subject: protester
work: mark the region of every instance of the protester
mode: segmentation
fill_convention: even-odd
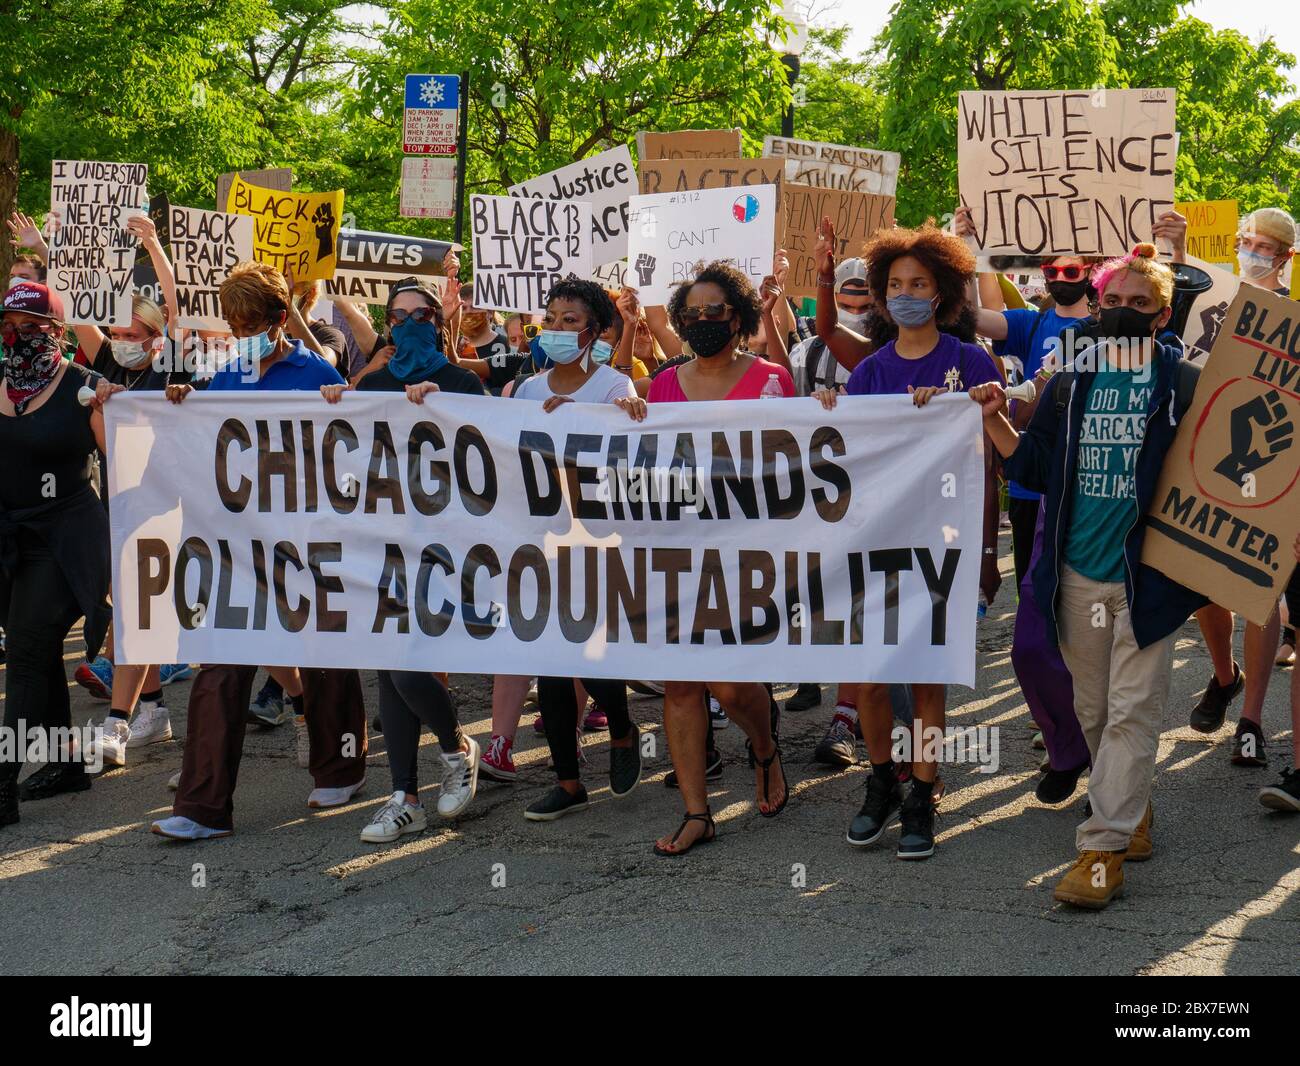
[[[95,657],[107,631],[110,557],[108,520],[91,482],[92,458],[105,447],[103,414],[79,403],[78,390],[94,386],[95,374],[62,358],[64,331],[62,302],[44,285],[24,280],[5,292],[0,320],[4,389],[0,396],[0,593],[0,616],[7,628],[4,723],[11,741],[0,764],[0,827],[19,821],[19,803],[90,788],[91,782],[80,748],[72,742],[70,705],[63,661],[64,643],[73,625],[83,616],[88,656]],[[23,732],[45,731],[47,764],[18,786],[26,744],[16,739]]]
[[[756,334],[761,314],[759,299],[748,279],[733,266],[715,261],[675,289],[666,310],[673,327],[694,359],[665,369],[653,379],[648,398],[650,403],[758,399],[767,382],[775,378],[785,398],[795,396],[795,387],[789,372],[763,359],[738,351],[742,338]],[[746,734],[750,766],[754,769],[759,814],[774,818],[788,803],[789,789],[772,712],[773,703],[767,689],[758,682],[665,682],[664,725],[686,814],[676,832],[658,839],[653,850],[660,856],[677,856],[714,839],[717,832],[708,803],[706,785],[707,687]]]
[[[1107,262],[1092,277],[1099,296],[1098,346],[1077,357],[1070,372],[1056,377],[1025,432],[1018,433],[1003,413],[1005,393],[997,383],[970,392],[982,409],[986,431],[1005,460],[1007,474],[1045,495],[1045,546],[1033,574],[1034,593],[1072,676],[1075,708],[1091,754],[1090,814],[1076,832],[1077,862],[1056,885],[1055,899],[1083,907],[1104,908],[1124,886],[1123,862],[1140,861],[1152,855],[1150,795],[1162,713],[1171,677],[1174,632],[1205,599],[1140,561],[1147,514],[1162,466],[1192,392],[1177,382],[1194,381],[1198,369],[1180,359],[1180,352],[1154,339],[1171,315],[1173,272],[1155,260],[1155,246],[1141,243],[1130,255]],[[1105,470],[1079,471],[1079,449],[1085,445],[1102,453]],[[1131,430],[1118,441],[1108,431],[1120,414]]]
[[[188,713],[187,739],[172,816],[152,823],[152,831],[162,836],[188,840],[227,836],[233,831],[233,800],[256,666],[204,664],[192,684]],[[222,313],[235,337],[240,356],[217,371],[207,385],[207,395],[244,391],[318,391],[322,385],[342,385],[343,379],[326,361],[286,334],[291,294],[284,277],[268,265],[248,261],[234,266],[218,290]],[[301,669],[301,695],[289,690],[296,715],[303,718],[309,738],[309,765],[316,787],[308,797],[308,807],[315,809],[342,806],[364,786],[367,741],[363,693],[355,670]],[[181,404],[193,389],[191,385],[169,385],[166,390],[168,400]]]

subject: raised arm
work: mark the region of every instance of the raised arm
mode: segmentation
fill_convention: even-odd
[[[817,280],[816,321],[817,334],[826,344],[832,355],[840,365],[852,370],[871,352],[872,346],[869,341],[838,323],[838,313],[834,298],[835,276],[835,230],[829,216],[824,216],[819,227],[814,253]]]
[[[378,336],[371,320],[365,303],[339,300],[334,303],[346,322],[359,349],[364,352],[374,351]]]
[[[139,239],[149,256],[160,286],[163,298],[163,309],[169,335],[175,337],[179,312],[179,306],[174,271],[158,237],[155,225],[149,215],[139,215],[130,219],[125,227]]]
[[[667,359],[674,359],[682,354],[682,340],[671,327],[668,321],[666,307],[662,306],[648,306],[644,307],[647,324]]]

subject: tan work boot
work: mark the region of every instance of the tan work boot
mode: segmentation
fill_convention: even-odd
[[[1056,900],[1089,909],[1102,909],[1114,898],[1122,892],[1124,852],[1085,851],[1080,854],[1075,864],[1057,884],[1053,895]]]
[[[1151,836],[1151,826],[1153,822],[1153,808],[1150,801],[1145,813],[1133,834],[1124,857],[1125,862],[1138,862],[1145,861],[1151,858],[1153,854],[1153,844]]]

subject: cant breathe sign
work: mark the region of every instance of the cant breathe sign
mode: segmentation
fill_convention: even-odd
[[[1300,493],[1294,491],[1300,472],[1300,447],[1295,438],[1300,415],[1300,305],[1251,285],[1243,285],[1230,306],[1199,379],[1193,403],[1181,420],[1176,439],[1166,458],[1148,519],[1142,561],[1261,626],[1268,620],[1295,566],[1293,545],[1300,528]]]
[[[1087,91],[1013,92],[963,92],[959,94],[958,160],[960,203],[971,208],[979,252],[986,255],[1123,255],[1139,242],[1151,241],[1153,223],[1174,204],[1175,126],[1175,92],[1171,89],[1091,90]]]
[[[814,681],[821,678],[972,684],[983,490],[979,411],[963,396],[942,396],[920,410],[906,397],[846,397],[830,414],[809,400],[658,405],[638,424],[613,405],[567,404],[547,415],[538,404],[438,393],[417,409],[399,395],[348,393],[337,407],[313,395],[252,392],[235,399],[197,394],[174,406],[159,395],[121,394],[106,406],[118,662],[171,661],[490,672],[621,678]]]

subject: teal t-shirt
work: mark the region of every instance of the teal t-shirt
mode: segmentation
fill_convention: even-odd
[[[1151,366],[1137,371],[1105,369],[1097,373],[1088,392],[1080,437],[1070,526],[1066,543],[1065,562],[1084,577],[1103,582],[1118,582],[1124,579],[1123,540],[1137,518],[1135,475],[1136,457],[1145,433],[1146,415],[1154,384]]]

